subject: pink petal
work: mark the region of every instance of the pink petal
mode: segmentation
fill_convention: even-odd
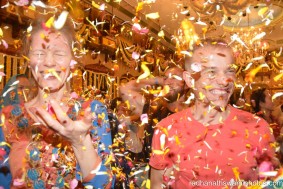
[[[148,123],[148,115],[146,114],[142,114],[140,117],[140,118],[143,124],[144,123]]]
[[[76,92],[72,92],[71,94],[71,98],[74,99],[78,99],[79,97],[77,93]]]
[[[72,70],[77,63],[77,61],[73,60],[71,60],[70,65],[70,66]]]
[[[2,156],[6,155],[6,151],[2,148],[0,148],[0,156]]]
[[[100,5],[99,10],[104,11],[105,9],[105,4],[104,3]]]
[[[191,65],[191,69],[195,72],[200,72],[201,70],[201,64],[199,63],[192,63]]]
[[[6,41],[2,39],[2,42],[5,48],[7,49],[8,47],[8,45]]]
[[[139,59],[140,55],[139,53],[135,52],[132,53],[132,58],[135,60]]]
[[[41,25],[42,26],[42,30],[43,29],[46,31],[50,30],[49,29],[43,21]]]
[[[20,0],[16,2],[13,2],[18,6],[25,6],[29,4],[29,0]]]
[[[132,30],[138,33],[141,29],[141,28],[140,24],[136,23],[134,23],[132,27]]]
[[[0,72],[0,76],[5,76],[5,73],[4,72]]]
[[[132,29],[134,32],[144,35],[142,34],[147,34],[149,31],[149,29],[145,28],[141,28],[140,24],[136,23],[134,23],[132,27]]]
[[[262,173],[272,171],[274,170],[273,167],[272,163],[269,161],[263,161],[259,166],[259,173]],[[259,177],[263,179],[265,176],[259,175],[261,176]]]
[[[74,179],[70,181],[70,189],[75,189],[76,188],[78,184],[78,180]]]
[[[148,33],[149,31],[150,30],[146,28],[142,28],[140,31],[140,35],[141,33],[143,35]]]
[[[13,184],[15,186],[21,186],[25,184],[23,183],[25,183],[23,179],[14,179]]]

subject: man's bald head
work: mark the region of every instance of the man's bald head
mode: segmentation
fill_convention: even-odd
[[[226,42],[222,40],[218,40],[206,39],[204,42],[198,45],[195,45],[192,56],[186,56],[185,59],[185,70],[187,71],[191,71],[196,72],[198,68],[195,68],[193,64],[194,63],[196,63],[203,64],[207,62],[207,60],[211,54],[215,54],[217,56],[225,56],[225,54],[220,52],[223,51],[229,51],[231,55],[232,61],[233,62],[235,62],[235,58],[234,58],[232,49],[228,46]]]

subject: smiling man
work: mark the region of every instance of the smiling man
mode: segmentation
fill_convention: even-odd
[[[236,109],[228,105],[229,99],[234,90],[235,73],[233,53],[231,49],[224,41],[207,40],[195,47],[192,57],[186,58],[185,70],[183,77],[188,87],[192,88],[195,96],[195,101],[194,105],[184,110],[174,114],[164,119],[158,124],[153,136],[152,145],[152,155],[150,159],[151,171],[151,189],[161,188],[165,185],[174,188],[222,188],[228,185],[237,185],[238,181],[256,181],[260,178],[258,168],[262,158],[265,157],[272,162],[274,155],[274,150],[270,147],[274,140],[269,128],[267,122],[260,118],[254,117],[251,113]]]
[[[125,84],[120,87],[121,96],[123,100],[129,102],[132,111],[135,115],[139,115],[142,119],[145,114],[148,119],[148,123],[146,124],[140,125],[140,127],[144,127],[145,132],[144,141],[144,150],[145,160],[147,163],[151,152],[151,142],[154,128],[156,125],[156,120],[159,121],[173,113],[180,111],[184,109],[188,106],[185,102],[188,89],[183,79],[182,80],[182,75],[184,70],[179,67],[175,66],[167,69],[164,74],[164,77],[158,77],[148,78],[139,80],[133,80]],[[163,90],[150,90],[154,88],[159,88]],[[153,91],[157,91],[159,92],[154,94]]]

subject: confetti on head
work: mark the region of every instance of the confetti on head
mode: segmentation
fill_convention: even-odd
[[[200,72],[202,68],[201,65],[201,63],[200,63],[194,62],[196,63],[192,63],[191,66],[191,70],[195,72]]]

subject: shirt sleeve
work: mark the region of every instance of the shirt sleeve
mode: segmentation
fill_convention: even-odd
[[[166,128],[167,127],[162,127],[161,124],[163,122],[160,122],[156,129],[155,129],[152,141],[152,154],[150,158],[150,162],[149,163],[153,168],[161,170],[167,168],[169,168],[173,166],[173,163],[171,159],[170,158],[170,148],[171,150],[170,144],[168,140],[168,132]]]
[[[97,152],[101,159],[102,160],[99,165],[93,165],[94,169],[88,176],[83,179],[84,186],[92,186],[96,188],[107,188],[111,186],[114,181],[112,177],[111,169],[106,162],[111,155],[109,147],[112,145],[111,131],[107,111],[106,106],[101,103],[102,102],[96,101],[91,101],[90,105],[93,116],[93,127],[90,132],[92,138],[93,144],[97,150]],[[77,174],[80,170],[79,164],[77,165]]]
[[[5,188],[9,188],[12,178],[10,171],[9,160],[8,161],[9,157],[8,158],[10,150],[10,149],[8,144],[6,143],[2,129],[2,126],[0,126],[0,182],[1,180],[0,189],[1,187],[1,186]],[[2,125],[1,121],[0,119],[0,122]],[[0,114],[1,116],[1,112]]]
[[[6,163],[9,168],[9,172],[16,178],[16,177],[21,178],[23,173],[23,170],[29,168],[28,164],[25,160],[26,154],[26,150],[25,150],[29,143],[28,140],[28,136],[27,138],[26,132],[21,132],[19,131],[19,127],[13,119],[17,119],[17,115],[20,118],[22,115],[22,106],[17,106],[10,105],[3,108],[2,112],[5,118],[5,121],[1,129],[2,129],[3,134],[3,138],[5,146],[9,146],[10,148],[7,152],[6,156],[8,156]],[[12,179],[12,175],[10,180],[11,181]],[[14,118],[12,119],[12,115]]]
[[[275,157],[275,141],[274,136],[272,133],[272,129],[265,120],[261,119],[260,119],[256,127],[257,127],[255,133],[258,132],[258,136],[255,141],[254,141],[256,145],[255,152],[255,156],[259,163],[263,161],[274,159],[272,158]]]

